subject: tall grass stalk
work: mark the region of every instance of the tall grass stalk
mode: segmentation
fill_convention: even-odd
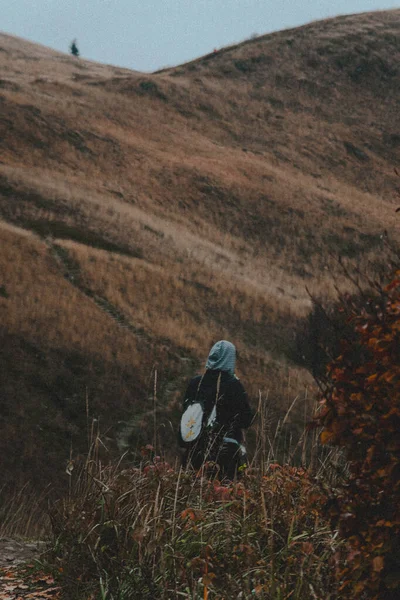
[[[3,486],[0,490],[0,538],[7,537],[13,537],[37,539],[43,540],[48,538],[51,532],[51,525],[48,513],[47,505],[49,496],[49,489],[37,494],[33,489],[31,485],[26,484],[15,491],[9,487]]]
[[[337,541],[319,512],[325,495],[320,483],[333,456],[316,457],[317,478],[308,470],[307,465],[278,464],[277,458],[281,453],[283,429],[298,398],[292,401],[287,413],[273,432],[269,432],[268,411],[260,395],[254,458],[239,481],[228,482],[208,477],[206,468],[196,472],[172,467],[151,448],[144,448],[130,464],[106,462],[101,456],[107,453],[97,430],[93,436],[87,459],[71,473],[71,493],[52,506],[53,542],[49,560],[59,575],[68,598],[74,600],[99,597],[108,600],[161,599],[214,600],[262,598],[267,599],[328,600],[336,597],[336,586],[329,563],[337,548]],[[301,455],[311,461],[312,454],[303,435]],[[284,455],[293,457],[294,451],[291,445]]]

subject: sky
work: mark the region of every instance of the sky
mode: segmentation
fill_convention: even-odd
[[[146,72],[150,72],[163,67],[176,65],[210,52],[214,49],[242,41],[255,34],[262,34],[304,24],[311,21],[338,15],[400,7],[400,1],[390,0],[0,0],[0,31],[19,36],[67,53],[71,42],[75,37],[81,54],[84,58]]]

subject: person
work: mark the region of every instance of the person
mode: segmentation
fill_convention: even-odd
[[[212,431],[200,436],[193,446],[187,447],[182,462],[183,466],[191,465],[198,470],[205,462],[215,462],[218,466],[218,477],[233,480],[238,473],[238,469],[246,460],[242,443],[243,438],[242,429],[246,429],[251,425],[254,415],[250,407],[243,385],[235,375],[236,353],[235,347],[231,342],[224,340],[219,340],[211,349],[207,360],[205,373],[192,379],[188,385],[183,406],[183,410],[200,397],[204,407],[204,422],[209,418],[215,405],[216,411]]]

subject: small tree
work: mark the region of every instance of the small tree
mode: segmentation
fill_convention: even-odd
[[[70,47],[70,52],[73,56],[78,57],[80,56],[79,50],[77,46],[76,39],[74,39],[71,44]]]
[[[379,289],[376,297],[370,300],[344,301],[343,313],[354,332],[354,338],[343,338],[339,354],[328,366],[326,378],[320,383],[324,390],[322,404],[316,423],[322,426],[321,442],[342,447],[349,463],[350,477],[335,489],[327,506],[333,525],[347,542],[342,555],[337,557],[337,563],[341,597],[364,600],[394,600],[400,597],[400,332],[400,271],[396,271],[390,285]]]

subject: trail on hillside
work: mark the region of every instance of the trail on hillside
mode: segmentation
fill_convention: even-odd
[[[146,342],[154,341],[156,339],[142,328],[135,326],[130,319],[105,297],[97,294],[87,286],[82,280],[79,264],[71,258],[66,248],[56,243],[50,238],[44,238],[52,256],[63,269],[64,278],[89,298],[94,301],[99,308],[109,317],[116,322],[118,326],[129,331]],[[135,414],[132,419],[127,420],[117,435],[117,444],[120,451],[124,453],[129,450],[131,437],[141,426],[142,419],[153,418],[155,409],[157,413],[162,413],[164,407],[156,406],[154,408],[143,413]],[[164,405],[167,405],[169,397],[177,390],[183,390],[186,383],[193,370],[194,366],[190,358],[185,357],[181,357],[182,365],[182,370],[178,377],[170,379],[163,390],[163,395]]]
[[[312,410],[314,385],[295,344],[294,333],[312,309],[311,296],[335,305],[339,288],[353,294],[353,284],[344,274],[342,259],[352,278],[365,271],[369,281],[379,280],[391,258],[386,255],[387,243],[399,246],[397,178],[395,171],[400,159],[399,31],[400,10],[336,18],[252,39],[156,74],[137,73],[76,58],[0,33],[0,290],[1,334],[0,352],[1,392],[7,406],[7,423],[0,438],[4,480],[14,481],[17,461],[21,482],[26,476],[44,486],[62,476],[60,468],[68,460],[70,440],[77,454],[85,449],[86,407],[111,434],[110,447],[129,452],[159,436],[173,453],[185,379],[202,367],[202,360],[216,339],[230,339],[239,349],[241,375],[249,396],[274,406],[272,429],[296,396],[302,398],[287,421],[288,439],[300,433],[305,413]]]
[[[95,293],[82,282],[80,269],[78,264],[70,258],[68,251],[63,247],[46,238],[46,242],[52,255],[62,267],[64,271],[64,277],[73,285],[77,288],[89,298],[93,300],[98,307],[112,319],[122,328],[128,330],[136,336],[145,339],[150,340],[151,336],[142,328],[135,326],[128,317],[124,314],[106,298]]]

